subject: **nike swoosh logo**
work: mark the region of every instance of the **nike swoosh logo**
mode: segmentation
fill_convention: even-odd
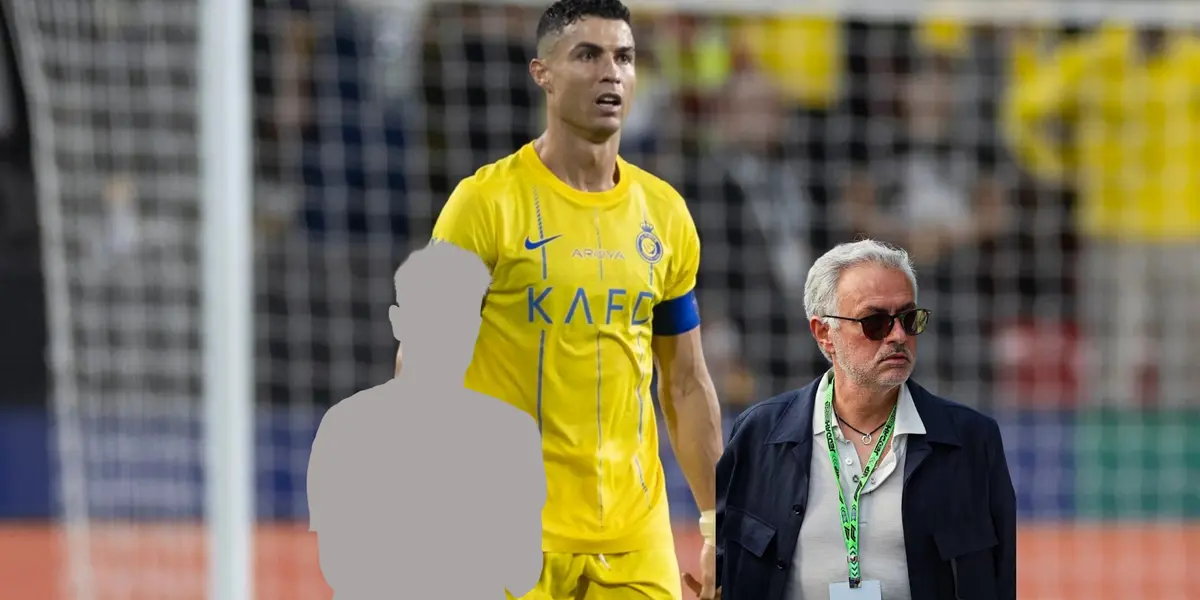
[[[535,250],[562,236],[562,234],[558,234],[553,236],[536,241],[532,241],[529,237],[526,238],[524,243],[526,250]]]

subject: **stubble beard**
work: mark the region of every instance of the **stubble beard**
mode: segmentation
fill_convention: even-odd
[[[838,338],[834,336],[832,340],[835,351],[834,359],[841,370],[856,386],[872,389],[887,389],[903,384],[911,375],[913,365],[910,361],[903,370],[887,369],[882,372],[874,370],[879,366],[876,361],[869,365],[853,364],[847,357],[847,353]]]

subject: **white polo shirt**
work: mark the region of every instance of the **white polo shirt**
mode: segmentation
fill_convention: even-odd
[[[880,580],[883,600],[911,600],[908,577],[901,509],[906,442],[909,435],[926,433],[906,384],[901,385],[891,451],[881,460],[864,490],[859,507],[859,557],[862,580]],[[814,436],[809,481],[809,496],[794,558],[788,600],[829,600],[829,584],[848,580],[847,555],[841,527],[838,495],[824,434],[824,400],[834,373],[831,369],[823,377],[816,392],[812,430]],[[848,507],[863,469],[853,445],[842,433],[836,418],[833,426],[841,464],[841,484]]]

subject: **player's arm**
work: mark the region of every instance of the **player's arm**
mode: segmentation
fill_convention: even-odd
[[[654,331],[652,346],[659,373],[659,396],[670,441],[702,515],[702,530],[715,523],[715,468],[722,451],[721,416],[716,391],[703,356],[700,329],[700,319],[694,291],[700,258],[699,238],[689,214],[668,275],[667,299],[655,308],[652,322]],[[709,537],[709,531],[701,531]]]
[[[1064,115],[1069,111],[1079,79],[1086,70],[1090,45],[1084,42],[1062,46],[1042,65],[1023,73],[1019,84],[1010,85],[1004,104],[1003,124],[1005,136],[1013,152],[1025,168],[1042,177],[1052,180],[1061,180],[1067,172],[1069,161],[1064,150],[1045,127],[1047,119]]]
[[[496,227],[496,216],[494,203],[482,192],[474,178],[466,178],[458,184],[441,211],[434,225],[430,243],[449,243],[474,253],[484,262],[490,272],[494,269],[498,258],[498,249]],[[395,372],[398,376],[402,366],[402,347],[397,350]]]

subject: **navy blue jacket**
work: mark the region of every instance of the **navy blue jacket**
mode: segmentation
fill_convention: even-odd
[[[1016,600],[1016,501],[997,421],[970,408],[936,396],[910,380],[907,385],[927,433],[908,437],[902,500],[903,525],[912,600]],[[813,451],[812,419],[818,380],[805,387],[756,404],[738,417],[717,468],[717,580],[724,600],[785,600],[795,548],[808,501],[810,459]]]

